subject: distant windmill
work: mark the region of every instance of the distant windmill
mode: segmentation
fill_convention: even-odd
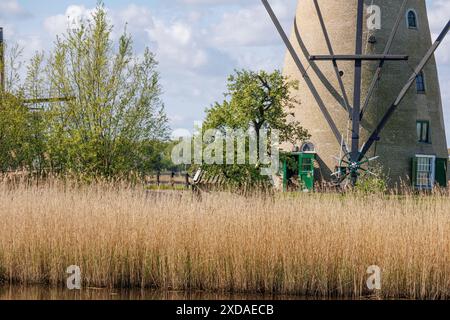
[[[4,40],[3,29],[4,28],[0,27],[0,97],[2,97],[6,94],[5,75],[6,74],[5,69],[5,49]],[[46,103],[65,102],[69,101],[74,100],[74,97],[50,97],[46,98],[24,99],[22,99],[22,103],[26,105],[33,105],[41,103]],[[29,108],[32,110],[35,108]]]
[[[425,0],[299,0],[292,36],[288,37],[267,0],[261,0],[287,48],[284,74],[300,81],[299,93],[302,104],[297,106],[296,115],[313,137],[324,178],[331,180],[336,176],[338,184],[348,180],[355,185],[360,175],[368,173],[367,164],[377,159],[390,174],[391,179],[396,182],[410,178],[416,188],[431,188],[436,184],[446,185],[448,179],[447,166],[448,155],[437,69],[433,55],[448,33],[450,26],[449,21],[432,45]],[[375,5],[382,10],[382,26],[371,31],[365,22],[366,13]],[[341,153],[338,166],[333,167],[337,152]],[[402,66],[395,61],[409,61]],[[353,102],[347,98],[353,94]],[[410,90],[415,82],[417,88]],[[393,51],[407,54],[392,54]]]

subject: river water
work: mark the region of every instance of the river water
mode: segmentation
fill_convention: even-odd
[[[0,300],[305,300],[299,297],[290,296],[253,295],[239,294],[218,294],[202,292],[183,292],[169,291],[147,290],[116,290],[93,288],[88,288],[80,290],[70,290],[63,288],[53,288],[42,286],[2,286],[0,289]]]

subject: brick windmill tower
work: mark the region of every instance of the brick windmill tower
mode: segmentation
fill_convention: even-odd
[[[306,148],[315,150],[321,178],[326,181],[337,180],[339,184],[345,180],[355,183],[360,175],[370,173],[367,164],[378,163],[389,176],[392,183],[408,181],[418,189],[430,189],[437,185],[445,186],[450,177],[447,170],[448,154],[439,82],[434,52],[445,38],[450,26],[449,22],[436,41],[432,42],[425,0],[299,0],[293,29],[290,37],[285,33],[267,0],[262,1],[288,49],[283,72],[292,79],[299,80],[299,88],[296,94],[301,101],[294,114],[312,136]]]

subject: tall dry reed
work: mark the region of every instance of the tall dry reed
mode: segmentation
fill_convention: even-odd
[[[324,194],[244,198],[236,195],[216,193],[207,195],[200,201],[189,193],[164,193],[146,192],[122,186],[114,186],[102,183],[86,186],[63,184],[55,181],[37,185],[20,185],[13,188],[5,183],[0,183],[0,278],[6,283],[64,285],[67,275],[66,268],[71,265],[81,266],[83,286],[108,287],[142,287],[169,290],[203,290],[217,292],[241,292],[287,294],[315,297],[359,297],[371,293],[366,289],[367,268],[373,264],[382,267],[382,289],[378,296],[388,298],[422,298],[437,299],[450,297],[450,199],[446,193],[426,196],[373,196]]]

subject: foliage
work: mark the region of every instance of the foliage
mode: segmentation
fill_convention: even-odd
[[[50,151],[56,165],[78,172],[87,172],[104,175],[114,175],[136,169],[137,164],[132,161],[140,158],[139,149],[134,146],[145,141],[167,138],[167,121],[160,98],[161,90],[159,83],[159,75],[156,69],[157,63],[152,53],[147,48],[141,60],[134,56],[131,37],[125,33],[120,37],[117,53],[113,51],[113,44],[111,40],[111,28],[108,24],[105,10],[101,5],[89,22],[82,22],[78,29],[69,30],[63,38],[58,38],[47,67],[50,85],[50,95],[76,98],[66,103],[52,104],[48,109],[50,116],[49,123]]]
[[[381,167],[375,167],[370,169],[373,174],[368,173],[360,177],[359,178],[354,190],[356,193],[369,194],[382,194],[388,192],[388,177],[384,173]]]
[[[228,91],[225,95],[226,99],[221,103],[216,103],[211,108],[206,110],[207,115],[202,129],[216,129],[224,133],[229,129],[241,129],[245,132],[252,128],[256,131],[257,151],[259,161],[259,130],[267,129],[270,137],[271,130],[278,130],[280,135],[280,143],[289,142],[295,144],[309,137],[307,131],[301,127],[300,123],[294,119],[292,110],[299,102],[291,94],[292,90],[297,88],[297,82],[291,81],[282,75],[279,70],[272,73],[241,70],[230,76],[228,80]],[[263,181],[267,181],[267,177],[260,176],[260,166],[250,165],[247,153],[246,165],[213,165],[205,166],[209,174],[223,176],[229,184],[237,186],[259,184]]]
[[[299,102],[296,98],[291,95],[291,91],[298,87],[298,83],[290,80],[282,75],[278,70],[271,73],[264,71],[257,72],[245,70],[237,71],[228,78],[228,92],[224,95],[230,98],[229,101],[226,100],[221,103],[217,103],[211,108],[207,110],[207,118],[205,122],[205,127],[210,128],[225,129],[223,128],[242,129],[247,130],[251,127],[257,132],[261,129],[266,128],[279,130],[281,142],[290,142],[294,144],[308,137],[306,130],[302,128],[299,122],[293,119],[293,115],[292,111]]]
[[[5,171],[15,168],[25,166],[29,158],[27,156],[30,148],[29,141],[30,138],[28,124],[28,111],[21,103],[20,99],[14,96],[5,94],[1,99],[0,118],[0,170]]]
[[[5,87],[0,92],[0,171],[16,170],[27,167],[32,166],[34,158],[33,129],[34,123],[33,116],[23,104],[23,88],[21,88],[19,71],[22,66],[21,57],[22,51],[17,45],[13,46],[9,46],[5,45],[4,52],[5,50]]]
[[[3,171],[24,168],[40,172],[45,168],[53,172],[68,172],[94,176],[99,175],[107,177],[126,175],[130,172],[144,172],[169,165],[158,156],[165,151],[169,133],[168,120],[160,97],[162,92],[156,58],[147,47],[142,56],[134,55],[132,38],[125,30],[116,44],[112,39],[112,27],[109,23],[106,10],[100,1],[91,18],[79,22],[79,27],[69,29],[55,40],[54,49],[47,55],[37,53],[27,67],[27,75],[23,84],[19,84],[19,79],[11,75],[18,70],[18,66],[12,63],[8,66],[9,92],[1,103],[0,137],[1,147],[0,166]],[[43,98],[63,98],[48,102],[35,101]],[[22,102],[24,97],[35,100],[25,106]],[[34,111],[29,111],[27,107],[32,107]]]
[[[138,172],[153,173],[165,171],[169,171],[178,172],[185,171],[186,167],[174,165],[171,159],[171,152],[173,148],[178,142],[174,141],[167,141],[153,140],[151,141],[146,141],[142,143],[138,146],[139,150],[140,157],[138,163]]]

